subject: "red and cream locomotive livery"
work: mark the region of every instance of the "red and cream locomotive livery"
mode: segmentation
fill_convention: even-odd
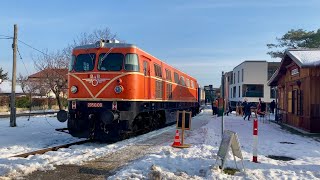
[[[68,112],[62,111],[58,113],[58,120],[63,121],[68,120],[68,130],[72,136],[84,138],[91,138],[101,140],[109,140],[122,138],[131,133],[136,133],[140,131],[150,131],[164,126],[175,121],[176,113],[177,110],[188,110],[195,114],[199,112],[198,93],[198,84],[196,79],[161,61],[132,44],[120,43],[115,40],[109,40],[105,41],[101,40],[94,44],[79,46],[73,49],[68,76]]]

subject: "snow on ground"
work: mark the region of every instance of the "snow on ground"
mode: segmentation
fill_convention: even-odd
[[[203,113],[192,119],[192,127],[196,124],[202,124],[201,128],[194,128],[187,133],[186,143],[192,144],[192,147],[184,149],[173,148],[170,146],[172,142],[160,145],[154,148],[155,152],[139,160],[132,163],[121,170],[109,179],[143,179],[160,176],[166,179],[264,179],[320,179],[320,143],[310,138],[292,134],[287,131],[281,129],[279,125],[272,123],[263,123],[259,122],[258,153],[258,163],[251,162],[252,158],[252,151],[253,137],[252,133],[253,127],[253,121],[244,121],[241,117],[233,115],[224,117],[225,121],[225,129],[237,132],[241,146],[244,159],[245,172],[239,172],[232,176],[221,173],[219,169],[213,167],[219,147],[221,139],[221,117],[213,117],[210,109],[205,109]],[[296,159],[289,161],[283,161],[275,160],[265,157],[269,155],[288,156]],[[235,162],[230,154],[225,166],[235,168]],[[290,142],[296,144],[283,144],[279,142]],[[240,159],[237,159],[238,167],[241,167]]]
[[[25,175],[37,170],[49,170],[54,169],[54,165],[69,164],[80,164],[86,161],[90,161],[115,151],[143,140],[163,133],[167,131],[175,131],[173,126],[156,131],[151,132],[145,135],[112,144],[107,144],[89,143],[81,145],[77,145],[55,151],[48,152],[42,155],[29,156],[28,158],[12,158],[12,156],[44,148],[72,142],[79,141],[79,138],[74,138],[68,134],[61,132],[55,131],[56,128],[61,128],[66,127],[66,123],[61,123],[54,117],[39,116],[35,117],[31,117],[30,121],[27,121],[28,117],[17,117],[17,127],[9,127],[9,118],[0,118],[0,179],[15,178]]]
[[[251,162],[252,158],[252,146],[253,142],[252,129],[252,121],[244,121],[241,117],[233,115],[224,117],[225,121],[225,129],[231,130],[237,133],[241,146],[244,159],[245,172],[238,172],[234,176],[223,174],[216,168],[211,167],[215,164],[216,155],[221,141],[221,117],[212,117],[210,109],[206,109],[201,113],[192,119],[192,130],[186,132],[185,143],[192,144],[191,148],[181,149],[171,147],[173,140],[169,142],[165,142],[153,148],[152,153],[132,162],[120,170],[113,176],[109,179],[148,179],[151,173],[154,177],[158,175],[166,179],[278,179],[320,179],[320,143],[310,138],[296,135],[281,129],[279,125],[272,123],[263,123],[259,122],[258,163]],[[69,164],[80,164],[86,161],[92,160],[151,137],[156,136],[167,131],[175,131],[175,126],[171,126],[160,130],[151,132],[145,135],[112,144],[96,144],[92,143],[74,146],[56,151],[48,152],[42,155],[29,156],[28,158],[12,158],[11,156],[29,151],[51,146],[71,142],[79,140],[65,133],[54,131],[55,128],[66,127],[66,124],[58,122],[55,117],[50,117],[40,116],[38,117],[32,117],[30,121],[27,121],[27,117],[21,117],[17,119],[18,127],[13,128],[9,127],[9,118],[0,120],[0,178],[15,178],[32,172],[38,170],[43,170],[54,169],[54,165]],[[268,158],[267,155],[281,155],[293,157],[296,160],[288,161],[279,161]],[[234,168],[235,164],[230,154],[225,166]],[[296,144],[282,144],[279,142],[290,142]],[[237,158],[238,168],[241,164]]]

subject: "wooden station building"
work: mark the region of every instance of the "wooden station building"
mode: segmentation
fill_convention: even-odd
[[[280,66],[269,80],[268,85],[277,88],[278,109],[279,117],[285,125],[286,124],[307,132],[314,133],[320,133],[320,49],[289,49],[285,51],[285,55],[282,60]]]

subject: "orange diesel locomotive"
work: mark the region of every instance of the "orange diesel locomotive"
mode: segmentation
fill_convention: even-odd
[[[194,115],[199,112],[198,93],[198,84],[196,79],[163,62],[142,50],[136,46],[131,44],[120,43],[115,40],[109,40],[105,41],[101,40],[94,44],[90,44],[74,48],[72,54],[72,59],[70,63],[68,77],[68,85],[69,89],[68,94],[68,112],[62,111],[58,112],[58,120],[63,121],[68,120],[68,130],[72,136],[84,138],[91,138],[105,141],[117,139],[125,137],[129,134],[153,130],[175,121],[176,113],[177,110],[189,110]]]

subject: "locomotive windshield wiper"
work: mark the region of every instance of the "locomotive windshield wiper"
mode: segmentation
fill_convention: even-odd
[[[106,57],[110,54],[113,48],[112,46],[109,51],[104,55],[100,61],[102,63]]]

